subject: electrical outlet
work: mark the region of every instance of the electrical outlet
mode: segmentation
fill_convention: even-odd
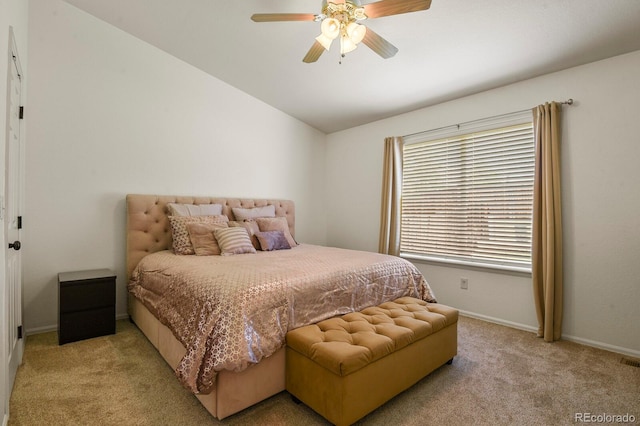
[[[463,289],[468,289],[468,278],[461,278],[460,281],[460,288]]]

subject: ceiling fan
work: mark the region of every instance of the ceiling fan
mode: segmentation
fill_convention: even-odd
[[[325,50],[329,50],[332,41],[339,37],[340,43],[340,52],[342,56],[356,48],[358,43],[362,42],[383,58],[387,59],[395,55],[398,49],[378,34],[358,22],[359,21],[393,15],[425,10],[429,8],[432,0],[383,0],[363,5],[360,0],[323,0],[322,5],[322,12],[318,14],[288,13],[260,13],[252,15],[251,19],[256,22],[299,21],[310,21],[321,22],[321,32],[302,61],[308,63],[316,62]]]

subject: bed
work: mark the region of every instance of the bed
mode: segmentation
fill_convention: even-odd
[[[191,391],[214,417],[222,419],[284,390],[285,386],[285,335],[289,330],[404,296],[416,297],[429,302],[436,301],[430,288],[418,270],[411,263],[393,256],[312,245],[303,243],[286,250],[259,251],[231,256],[178,255],[174,251],[170,219],[167,210],[169,203],[206,206],[220,205],[222,218],[238,225],[233,209],[255,210],[271,207],[274,217],[283,222],[290,238],[295,238],[295,205],[288,200],[250,199],[129,194],[127,198],[127,267],[130,317],[173,369],[183,386]]]

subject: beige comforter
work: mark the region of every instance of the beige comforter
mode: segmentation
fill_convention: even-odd
[[[175,336],[188,350],[175,371],[182,384],[195,393],[207,393],[212,388],[217,372],[225,369],[238,371],[271,355],[284,345],[287,331],[337,315],[359,310],[404,296],[411,296],[435,303],[434,295],[422,275],[415,266],[401,258],[373,253],[302,244],[294,249],[232,256],[179,256],[170,251],[162,251],[146,256],[133,272],[128,288],[161,322],[170,328]]]

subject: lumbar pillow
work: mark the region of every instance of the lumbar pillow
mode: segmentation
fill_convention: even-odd
[[[259,242],[262,251],[268,251],[286,249],[290,249],[291,247],[284,234],[282,231],[266,231],[264,232],[259,232],[255,234]]]

